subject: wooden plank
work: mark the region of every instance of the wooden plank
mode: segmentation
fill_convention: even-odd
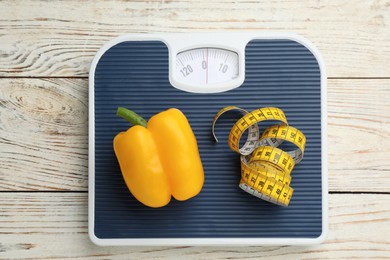
[[[115,37],[127,33],[223,31],[273,31],[298,33],[312,41],[320,50],[325,58],[328,74],[332,77],[390,77],[390,66],[385,66],[390,58],[390,4],[389,0],[373,1],[357,1],[353,3],[346,0],[340,1],[336,0],[324,2],[315,0],[307,1],[259,1],[255,0],[241,1],[192,1],[184,0],[162,1],[158,0],[146,1],[102,1],[85,3],[76,0],[68,1],[36,1],[30,0],[21,2],[10,0],[0,2],[0,77],[87,76],[90,63],[97,50],[105,43]]]
[[[87,193],[46,193],[32,192],[30,193],[0,193],[0,258],[5,259],[17,256],[22,259],[75,259],[82,258],[105,259],[141,259],[164,258],[209,259],[244,258],[263,259],[272,259],[276,257],[283,259],[362,259],[377,258],[384,259],[390,257],[390,195],[360,194],[336,194],[330,195],[330,201],[329,234],[324,244],[304,247],[287,246],[257,247],[143,247],[98,247],[90,242],[87,232]]]
[[[0,168],[0,190],[87,190],[88,152],[88,89],[86,80],[76,79],[0,79],[0,159],[1,163]]]
[[[388,177],[390,169],[390,162],[388,158],[390,151],[390,94],[389,90],[390,84],[390,80],[335,80],[329,80],[328,91],[328,124],[329,180],[330,190],[334,191],[343,190],[381,192],[390,192],[390,178]]]
[[[87,119],[88,115],[87,79],[0,79],[0,162],[0,191],[47,190],[63,190],[86,191],[88,175],[87,171],[88,131]],[[343,191],[390,192],[390,180],[388,176],[390,161],[386,159],[390,151],[390,103],[389,80],[341,80],[331,79],[328,84],[329,186],[330,191]]]

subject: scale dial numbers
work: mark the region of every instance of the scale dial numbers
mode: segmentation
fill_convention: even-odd
[[[198,86],[198,87],[214,85],[231,81],[237,78],[239,74],[239,66],[238,55],[237,53],[226,49],[216,48],[197,48],[184,51],[177,54],[176,59],[176,66],[175,75],[178,82],[193,86]]]

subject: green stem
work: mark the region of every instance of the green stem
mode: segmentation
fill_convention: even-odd
[[[146,127],[147,125],[147,123],[145,119],[144,119],[136,113],[130,110],[123,107],[118,107],[116,115],[121,117],[125,119],[134,125],[140,125]]]

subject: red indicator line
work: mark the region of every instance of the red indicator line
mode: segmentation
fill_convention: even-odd
[[[208,84],[208,48],[206,48],[206,84]]]

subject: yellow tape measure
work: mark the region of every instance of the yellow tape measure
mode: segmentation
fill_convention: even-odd
[[[291,173],[295,165],[301,161],[303,157],[306,142],[306,138],[301,131],[289,125],[285,115],[281,109],[273,107],[260,108],[250,112],[244,109],[234,106],[227,106],[219,111],[215,116],[212,123],[212,132],[215,139],[218,142],[215,132],[215,126],[216,122],[221,115],[232,110],[237,110],[244,114],[233,126],[229,134],[228,140],[228,144],[231,149],[241,155],[241,178],[239,187],[245,191],[264,200],[283,206],[288,206],[294,190],[290,187],[291,179]],[[260,137],[260,132],[258,123],[266,120],[276,120],[281,122],[281,124],[268,127]],[[276,147],[285,141],[288,141],[296,146],[295,150],[286,152]],[[244,145],[240,149],[240,140],[245,131],[248,131],[247,139]]]

